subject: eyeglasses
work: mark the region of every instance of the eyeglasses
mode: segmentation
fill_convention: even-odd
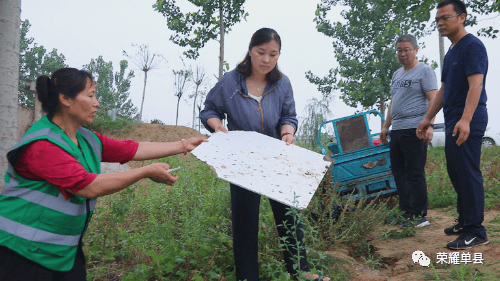
[[[406,54],[410,53],[413,49],[407,49],[403,50],[396,50],[397,55]]]
[[[462,13],[450,16],[444,16],[438,19],[437,17],[434,22],[437,24],[441,22],[444,22],[453,17],[457,17],[461,15],[461,14]]]

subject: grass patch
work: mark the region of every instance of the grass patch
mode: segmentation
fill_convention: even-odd
[[[496,215],[493,219],[488,222],[491,223],[500,224],[500,215]]]
[[[223,273],[232,271],[232,258],[230,232],[228,185],[224,182],[217,180],[214,173],[205,165],[198,161],[183,162],[178,157],[162,158],[172,166],[181,166],[183,171],[190,171],[186,173],[179,173],[179,180],[174,187],[149,182],[146,186],[138,184],[120,193],[102,198],[96,209],[96,215],[89,229],[86,247],[91,254],[87,256],[90,264],[103,263],[112,260],[120,261],[128,275],[123,280],[146,280],[167,278],[164,280],[188,280],[191,275],[212,278]]]
[[[382,240],[397,239],[401,239],[409,237],[412,237],[416,236],[417,231],[415,227],[415,223],[410,221],[409,223],[409,227],[406,227],[400,230],[396,229],[383,231],[380,235],[380,239]]]
[[[173,167],[181,166],[178,182],[172,187],[144,180],[119,193],[100,198],[92,221],[87,232],[84,248],[88,265],[88,280],[164,280],[235,280],[233,253],[231,235],[230,202],[229,184],[218,179],[213,171],[206,165],[193,157],[174,157],[155,160],[169,163]],[[294,214],[303,222],[311,271],[336,280],[350,280],[356,273],[348,269],[348,262],[323,253],[338,248],[339,244],[347,245],[350,256],[355,257],[374,269],[382,267],[382,260],[375,252],[372,242],[376,239],[402,239],[415,236],[417,229],[410,227],[400,230],[389,230],[383,225],[399,225],[405,221],[393,200],[359,200],[340,198],[332,189],[327,175],[319,188],[308,209]],[[260,280],[292,280],[285,270],[278,236],[270,204],[267,198],[262,197],[260,208],[259,235],[259,258]],[[429,148],[426,170],[429,189],[429,208],[443,208],[451,213],[455,212],[456,195],[447,175],[443,148]],[[486,209],[500,208],[500,185],[497,179],[500,168],[500,147],[491,147],[483,150],[481,168],[485,177]],[[441,265],[432,265],[434,272],[422,274],[425,280],[493,280],[500,277],[479,271],[480,267],[471,268]],[[500,215],[487,222],[489,238],[498,237]],[[492,239],[491,243],[499,243]]]
[[[451,268],[451,272],[450,276],[452,280],[467,281],[472,281],[470,280],[479,281],[494,280],[497,278],[494,278],[494,274],[490,273],[491,272],[481,271],[477,266],[469,265],[460,265],[458,266],[454,266]]]
[[[428,148],[428,155],[426,167],[426,176],[428,188],[428,198],[429,208],[454,208],[456,205],[457,196],[447,174],[444,147]],[[482,149],[481,156],[481,169],[484,181],[485,201],[485,210],[497,209],[500,208],[500,183],[498,178],[500,171],[500,147],[487,147]]]

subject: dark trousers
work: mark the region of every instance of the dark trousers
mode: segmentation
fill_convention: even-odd
[[[445,154],[446,154],[447,168],[450,179],[457,194],[457,211],[459,215],[458,221],[463,224],[464,230],[486,239],[486,230],[482,224],[484,217],[484,192],[483,179],[480,167],[480,162],[482,138],[486,129],[487,123],[470,123],[470,133],[467,140],[460,146],[455,145],[459,135],[458,133],[454,138],[452,134],[455,124],[446,127]]]
[[[231,183],[232,226],[233,232],[233,245],[237,280],[243,280],[252,281],[259,280],[258,255],[258,229],[259,217],[260,195]],[[293,216],[286,215],[289,207],[276,201],[269,199],[277,226],[278,233],[280,238],[288,237],[286,241],[291,247],[283,252],[287,270],[289,273],[294,274],[298,271],[293,268],[294,263],[292,257],[297,256],[297,252],[295,248],[296,242],[292,234],[287,234],[287,229],[282,226],[285,220],[288,228],[291,232],[294,221]],[[300,266],[303,271],[309,271],[305,249],[300,246]],[[299,225],[296,235],[302,246],[304,236],[302,230],[302,226]]]
[[[391,130],[390,152],[391,168],[395,181],[399,198],[399,209],[405,212],[405,217],[409,218],[414,217],[426,216],[428,203],[427,198],[427,187],[425,175],[425,167],[427,156],[427,146],[424,142],[416,136],[416,129],[405,129],[401,130]]]
[[[64,272],[51,270],[43,266],[20,255],[4,246],[0,246],[0,280],[5,281],[86,281],[86,273],[85,260],[81,246],[78,247],[76,258],[73,268],[69,271]]]

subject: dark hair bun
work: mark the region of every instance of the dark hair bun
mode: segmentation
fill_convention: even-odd
[[[36,83],[36,89],[38,93],[38,98],[42,104],[42,108],[46,113],[50,120],[59,109],[59,95],[62,94],[70,98],[74,99],[79,93],[85,89],[88,80],[93,81],[93,78],[91,74],[85,71],[72,68],[60,68],[54,72],[50,78],[45,75],[38,77]]]
[[[38,94],[38,98],[42,104],[47,103],[49,99],[51,94],[51,90],[54,88],[50,78],[46,75],[42,75],[37,78],[36,83],[36,90]]]

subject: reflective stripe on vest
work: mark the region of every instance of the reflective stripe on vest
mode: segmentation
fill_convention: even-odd
[[[59,193],[58,197],[53,196],[39,191],[26,188],[16,187],[18,184],[18,182],[14,175],[12,166],[9,163],[8,171],[7,172],[11,175],[10,182],[5,184],[1,194],[5,196],[21,198],[25,200],[68,215],[75,216],[79,216],[87,213],[85,204],[78,205],[66,200],[62,194],[63,193]],[[97,200],[93,198],[90,202],[90,211],[94,211]],[[2,227],[0,224],[0,230]]]
[[[100,162],[102,159],[101,151],[99,143],[95,140],[93,133],[92,133],[88,130],[82,127],[80,127],[76,130],[81,133],[83,137],[87,140],[92,148],[96,154]]]
[[[62,213],[73,216],[78,216],[86,213],[86,209],[84,204],[78,206],[78,209],[74,208],[76,204],[67,201],[60,192],[58,198],[39,191],[17,187],[18,183],[12,168],[9,162],[7,174],[8,172],[10,175],[10,181],[4,185],[4,187],[0,194],[6,196],[17,197]],[[72,148],[62,139],[61,135],[55,133],[50,130],[50,128],[45,128],[23,136],[20,141],[16,144],[12,150],[16,149],[22,144],[34,138],[46,135],[53,139],[58,141],[69,149]],[[102,156],[99,143],[94,138],[91,132],[79,126],[78,130],[88,142],[98,157],[99,161],[102,161]],[[90,211],[94,211],[97,199],[92,199],[90,202]]]
[[[17,142],[12,150],[14,150],[20,146],[22,144],[34,138],[47,135],[48,136],[58,141],[65,146],[71,151],[71,147],[67,144],[67,142],[62,139],[61,135],[52,132],[50,128],[46,128],[34,132],[24,136]]]
[[[0,216],[0,229],[18,237],[31,241],[39,242],[58,245],[67,246],[76,246],[79,244],[80,236],[82,235],[65,235],[57,234],[38,229],[24,225]]]
[[[43,136],[47,136],[59,142],[63,145],[69,150],[71,150],[71,146],[65,141],[63,139],[60,134],[55,134],[57,133],[52,132],[50,128],[46,128],[34,132],[24,136],[15,144],[13,150],[17,149],[21,145],[26,142],[37,137]],[[91,132],[83,127],[80,127],[76,130],[81,133],[83,137],[87,140],[99,159],[99,161],[102,161],[102,155],[99,143],[95,140]]]
[[[12,162],[24,146],[39,140],[46,140],[57,146],[71,155],[89,172],[100,173],[100,163],[102,155],[102,147],[99,138],[89,130],[79,127],[76,135],[80,145],[79,147],[56,125],[44,117],[34,125],[30,129],[7,155],[9,160],[8,170],[5,176],[5,184],[0,196],[0,244],[37,263],[52,270],[67,271],[73,267],[77,248],[85,232],[96,205],[97,199],[87,199],[77,196],[69,200],[65,199],[59,188],[46,181],[24,178],[15,171]]]

